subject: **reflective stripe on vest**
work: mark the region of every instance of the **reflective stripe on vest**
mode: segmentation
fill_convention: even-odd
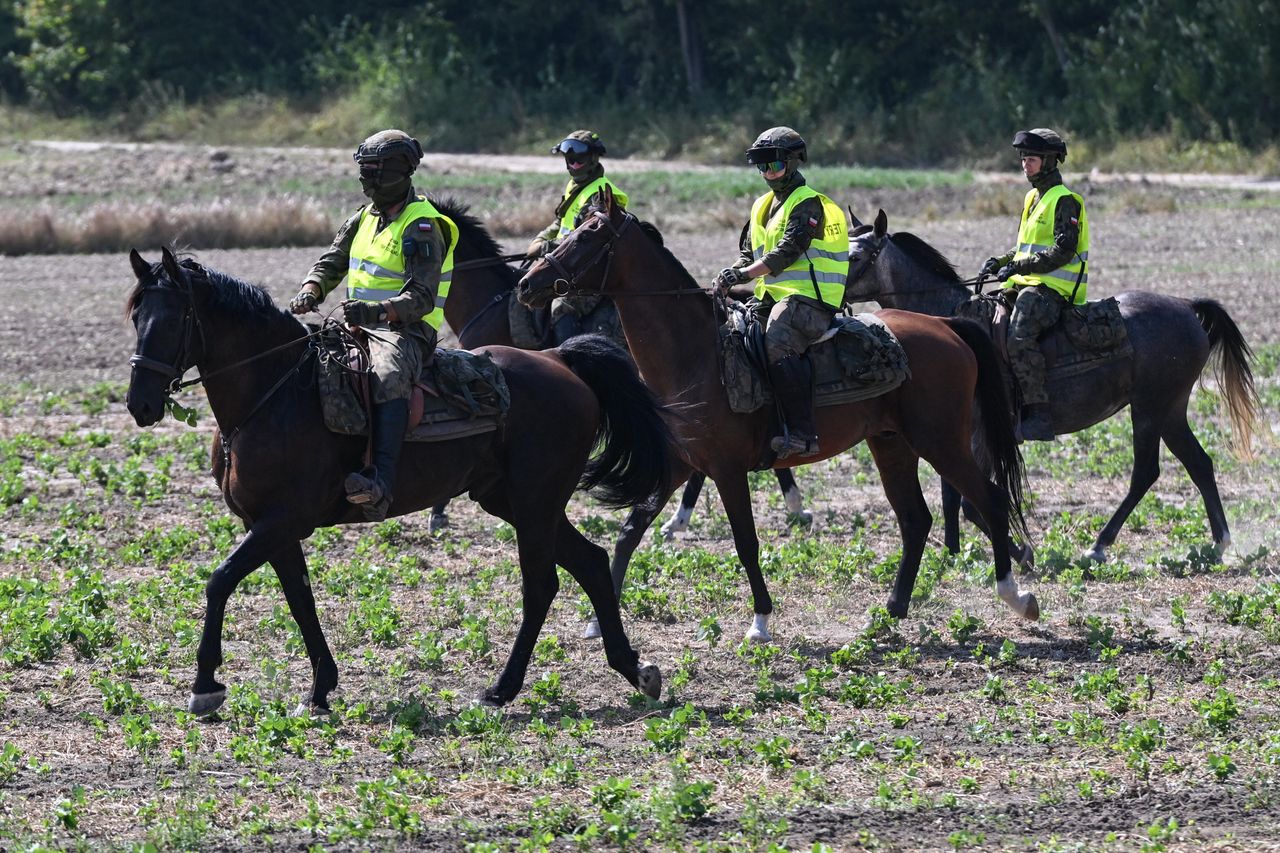
[[[1046,273],[1023,274],[1011,276],[1003,287],[1045,285],[1077,304],[1083,304],[1086,300],[1088,279],[1087,269],[1089,242],[1088,222],[1082,197],[1061,185],[1050,188],[1042,197],[1037,199],[1037,190],[1031,189],[1026,196],[1018,237],[1018,246],[1012,260],[1025,259],[1053,247],[1056,207],[1060,199],[1067,196],[1075,198],[1080,207],[1079,233],[1075,256],[1066,264]]]
[[[563,238],[574,230],[574,224],[581,209],[591,198],[606,186],[611,187],[616,204],[625,209],[628,202],[628,195],[615,186],[607,177],[602,176],[586,185],[577,195],[566,211],[561,220],[558,234],[558,238]],[[566,187],[563,198],[567,199],[573,192],[576,186],[571,178]]]
[[[449,292],[454,261],[454,252],[459,236],[457,227],[451,219],[441,213],[424,197],[419,196],[417,200],[406,206],[394,221],[381,230],[377,230],[378,218],[370,206],[364,209],[350,250],[347,283],[347,298],[373,302],[386,300],[398,294],[406,281],[403,247],[404,233],[409,224],[423,218],[447,223],[449,235],[438,287],[435,294],[435,308],[422,319],[438,331],[443,321],[445,303]]]
[[[842,303],[848,271],[848,231],[844,213],[830,199],[807,186],[801,186],[792,192],[772,218],[765,221],[774,198],[772,190],[758,198],[752,208],[750,227],[753,258],[758,261],[775,248],[784,236],[787,223],[795,206],[802,201],[817,197],[823,205],[823,231],[812,240],[809,248],[791,265],[776,275],[765,275],[756,279],[754,294],[759,300],[770,294],[777,302],[796,294],[813,297],[837,309]]]

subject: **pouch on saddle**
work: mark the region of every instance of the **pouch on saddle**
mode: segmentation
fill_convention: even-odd
[[[1133,352],[1117,300],[1112,297],[1075,305],[1063,311],[1059,323],[1040,338],[1040,348],[1046,358],[1047,381],[1081,374],[1112,361],[1131,356]],[[1002,358],[1008,363],[1007,337],[1009,325],[1009,310],[996,293],[976,296],[958,310],[956,315],[979,321],[990,331]]]
[[[410,402],[410,414],[405,440],[427,442],[453,439],[494,431],[500,426],[510,403],[510,395],[504,376],[488,355],[459,350],[437,349],[431,365],[415,385]],[[326,328],[319,337],[317,379],[326,425],[332,432],[350,435],[368,435],[368,356],[349,336],[335,328]]]
[[[815,406],[829,406],[866,399],[888,393],[911,376],[905,353],[897,339],[884,323],[872,314],[861,314],[856,316],[837,315],[826,333],[806,351],[815,372]],[[767,374],[763,329],[752,301],[744,305],[729,303],[727,321],[721,327],[722,379],[732,410],[741,414],[756,411],[773,400]]]

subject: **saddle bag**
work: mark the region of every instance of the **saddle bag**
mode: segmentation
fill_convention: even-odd
[[[1121,346],[1127,339],[1127,332],[1116,298],[1108,298],[1081,305],[1076,305],[1063,312],[1062,325],[1066,335],[1073,345],[1084,350],[1107,350]]]

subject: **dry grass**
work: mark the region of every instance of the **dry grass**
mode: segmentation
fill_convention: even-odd
[[[157,203],[111,203],[93,206],[83,213],[67,216],[45,206],[31,211],[0,211],[0,254],[98,253],[180,244],[196,249],[326,245],[332,238],[334,227],[331,214],[316,202],[286,196],[278,201],[263,201],[248,205],[221,200],[199,205],[168,205]]]

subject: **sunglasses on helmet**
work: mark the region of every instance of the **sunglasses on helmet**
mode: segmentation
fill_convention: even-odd
[[[559,143],[559,145],[552,151],[567,155],[577,155],[582,156],[587,154],[592,149],[589,145],[581,140],[573,139],[565,139]]]

